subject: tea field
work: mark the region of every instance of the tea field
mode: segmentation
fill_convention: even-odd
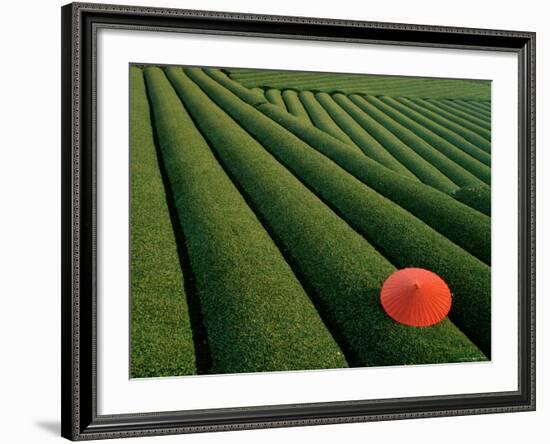
[[[131,378],[144,377],[483,361],[491,358],[491,234],[490,230],[491,132],[490,82],[481,81],[257,70],[143,66],[130,67],[131,237]],[[432,327],[409,327],[393,321],[380,306],[380,287],[391,273],[405,267],[427,268],[442,277],[451,289],[453,304],[448,317]]]

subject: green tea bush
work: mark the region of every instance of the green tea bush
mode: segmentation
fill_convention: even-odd
[[[414,109],[426,115],[439,123],[460,134],[472,143],[488,152],[491,151],[491,131],[481,127],[446,110],[434,103],[430,101],[422,99],[404,98],[400,98],[399,100],[408,105],[415,104]]]
[[[231,145],[228,130],[221,132],[217,143],[211,140],[213,146],[233,145],[233,152],[246,153],[245,145],[254,147],[233,174],[246,167],[253,177],[248,184],[250,193],[266,183],[270,184],[278,177],[283,177],[285,169],[261,154],[262,145],[294,175],[294,184],[299,183],[298,179],[318,196],[357,232],[361,234],[377,250],[371,249],[370,259],[359,259],[359,252],[352,254],[352,243],[341,238],[339,245],[360,264],[369,264],[370,270],[378,270],[378,283],[388,271],[387,264],[381,260],[382,256],[398,268],[419,267],[434,271],[448,283],[454,298],[450,317],[483,352],[490,356],[491,294],[490,267],[461,248],[398,205],[376,192],[257,109],[247,104],[198,69],[189,68],[184,71],[209,95],[195,91],[195,103],[207,103],[207,96],[221,107],[215,121],[227,128],[232,119],[222,118],[227,112],[235,122],[232,127],[240,136]],[[282,228],[300,232],[294,242],[306,238],[311,227],[302,229],[304,219],[308,213],[320,230],[319,236],[330,238],[330,228],[320,224],[324,221],[334,220],[329,212],[315,213],[308,206],[304,195],[297,201],[304,212],[294,222],[288,221],[281,226],[276,236],[283,236]],[[275,196],[281,193],[282,201],[288,204],[293,186],[289,183],[277,190],[273,190],[255,201],[258,210],[262,204],[278,214],[291,212],[275,205]],[[297,252],[317,260],[322,254],[314,254],[314,245],[302,245]],[[199,125],[218,108],[202,106],[203,112],[194,116]],[[324,251],[333,258],[337,256],[334,245]],[[316,272],[328,277],[328,270],[317,267]],[[187,105],[193,96],[182,96]],[[332,289],[337,283],[331,275]],[[269,174],[268,167],[278,172]],[[372,256],[373,250],[382,255]],[[292,248],[290,241],[284,248]]]
[[[363,97],[356,95],[352,95],[348,98],[365,113],[369,115],[390,131],[410,148],[435,167],[456,184],[460,186],[473,185],[481,185],[484,183],[471,173],[442,153],[445,149],[444,146],[438,146],[438,149],[428,143],[414,132],[409,129],[395,116],[391,116],[366,101]],[[398,117],[406,117],[401,115]]]
[[[417,178],[414,169],[408,166],[414,161],[408,162],[409,158],[405,152],[400,157],[401,152],[392,151],[380,142],[363,127],[338,104],[333,99],[329,94],[323,93],[317,93],[316,98],[320,104],[337,123],[361,149],[368,157],[393,170],[409,177]],[[414,158],[415,154],[409,156]]]
[[[485,359],[478,349],[448,319],[430,328],[412,328],[396,323],[384,313],[379,302],[380,285],[396,269],[357,232],[325,204],[306,185],[297,178],[297,168],[302,169],[307,163],[308,177],[315,168],[322,166],[319,176],[327,187],[336,179],[332,173],[326,176],[325,162],[345,175],[345,182],[351,181],[366,189],[365,185],[358,181],[320,154],[324,161],[319,163],[313,149],[256,109],[246,104],[198,69],[189,68],[184,71],[189,77],[179,71],[168,72],[177,91],[224,166],[270,232],[306,286],[331,330],[345,352],[349,363],[356,366],[433,362],[452,362],[473,359]],[[290,170],[279,162],[292,153],[301,160]]]
[[[395,98],[386,96],[382,96],[378,98],[386,104],[394,108],[421,125],[437,134],[450,143],[458,147],[471,156],[490,167],[491,163],[491,158],[490,154],[464,138],[464,137],[434,120],[402,103]]]
[[[132,378],[197,374],[193,334],[184,286],[184,278],[180,265],[175,236],[165,195],[165,190],[157,156],[148,100],[142,70],[136,66],[130,68],[131,82],[130,108],[131,178],[131,245],[131,347],[130,374]]]
[[[345,367],[347,364],[340,349],[327,329],[311,301],[279,250],[237,189],[218,162],[162,70],[158,68],[147,68],[145,72],[152,102],[160,146],[185,238],[189,259],[201,305],[202,321],[206,330],[212,361],[212,373],[225,373]],[[167,72],[184,74],[179,68],[168,68]]]
[[[370,96],[366,96],[362,99],[368,103],[387,115],[403,126],[457,164],[486,184],[490,184],[491,176],[490,168],[486,165],[480,162],[437,134],[426,128],[404,114],[388,105],[375,97]],[[468,177],[464,177],[463,181],[469,181]],[[416,138],[409,137],[411,140]],[[454,181],[459,183],[458,179]]]

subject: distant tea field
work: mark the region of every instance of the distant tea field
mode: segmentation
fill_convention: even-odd
[[[131,291],[131,351],[130,374],[131,378],[469,362],[491,360],[491,81],[223,68],[134,65],[130,66]],[[389,317],[380,302],[381,288],[390,275],[403,268],[421,268],[433,272],[445,282],[453,299],[449,313],[442,321],[427,327],[408,326]]]

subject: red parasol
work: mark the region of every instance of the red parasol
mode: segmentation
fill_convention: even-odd
[[[381,292],[381,304],[388,315],[397,322],[411,326],[423,327],[436,324],[446,317],[451,307],[451,293],[445,281],[436,274],[428,270],[417,268],[405,268],[390,275],[384,283]]]

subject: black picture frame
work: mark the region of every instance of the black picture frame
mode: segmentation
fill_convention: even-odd
[[[524,411],[535,410],[535,33],[525,32],[293,17],[77,3],[62,7],[62,98],[62,305],[62,437],[77,440],[308,425]],[[518,391],[441,396],[267,406],[100,416],[96,410],[97,400],[95,364],[96,338],[96,247],[95,78],[95,48],[96,30],[100,27],[108,27],[217,34],[419,46],[512,52],[517,54],[519,69],[519,136],[518,143],[519,177],[518,191],[519,201],[519,252]]]

